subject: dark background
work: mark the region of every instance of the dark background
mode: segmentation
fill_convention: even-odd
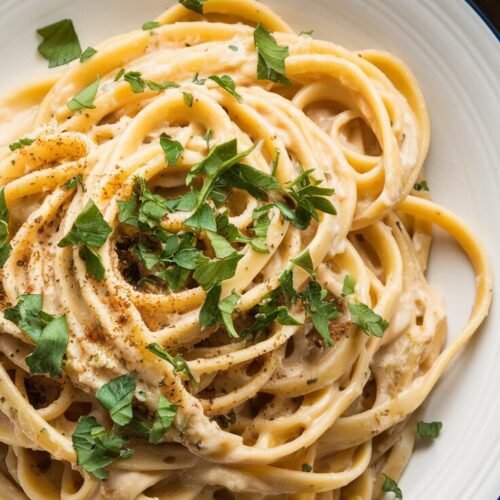
[[[500,31],[500,0],[472,0],[471,3],[475,4],[478,9],[489,19],[492,25],[496,27],[497,31]]]

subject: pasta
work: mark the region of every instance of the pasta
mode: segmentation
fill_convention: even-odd
[[[183,1],[140,30],[111,38],[62,70],[0,99],[0,217],[2,305],[0,343],[0,482],[3,498],[56,499],[304,499],[377,498],[390,489],[400,496],[396,483],[410,458],[424,401],[449,364],[473,336],[488,313],[492,291],[491,271],[484,249],[459,217],[430,200],[422,169],[429,148],[430,128],[425,102],[413,75],[395,56],[376,50],[354,51],[295,32],[269,8],[253,0]],[[445,346],[446,319],[440,295],[424,279],[434,224],[449,233],[467,253],[476,276],[476,298],[467,324],[449,346]]]

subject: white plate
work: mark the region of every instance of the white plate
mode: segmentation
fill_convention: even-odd
[[[500,290],[500,118],[500,44],[471,7],[459,0],[292,0],[263,0],[278,11],[298,30],[315,28],[315,36],[334,41],[352,49],[379,48],[394,52],[410,65],[421,84],[428,103],[433,127],[431,153],[426,165],[433,197],[455,211],[471,224],[486,246],[494,262],[497,290]],[[418,447],[400,483],[406,499],[496,499],[500,493],[500,327],[498,294],[490,318],[465,353],[457,360],[436,389],[426,407],[426,419],[444,421],[442,435],[430,446]],[[0,91],[47,72],[47,63],[38,56],[36,29],[65,17],[73,18],[84,47],[97,43],[105,37],[138,27],[154,17],[173,1],[158,0],[0,0]],[[449,240],[438,235],[434,248],[430,276],[432,282],[444,291],[449,319],[449,337],[455,336],[471,308],[472,274],[464,257]]]

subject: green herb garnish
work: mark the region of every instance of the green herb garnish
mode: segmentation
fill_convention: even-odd
[[[97,50],[92,47],[87,47],[83,52],[80,57],[80,62],[82,63],[86,61],[91,58],[91,57],[97,53]]]
[[[57,378],[61,375],[63,359],[68,344],[69,332],[66,316],[56,317],[43,311],[43,297],[39,295],[21,295],[16,306],[6,309],[4,313],[6,319],[14,323],[35,342],[36,346],[32,354],[25,359],[31,374],[48,374]]]
[[[242,98],[240,94],[236,90],[236,86],[234,80],[230,76],[226,75],[219,76],[213,75],[208,78],[216,83],[227,92],[235,98],[238,102],[242,102]]]
[[[261,80],[268,80],[286,85],[291,85],[291,81],[285,76],[285,60],[289,55],[289,49],[285,46],[279,46],[274,37],[265,27],[261,22],[254,31],[254,41],[258,57],[257,78]]]
[[[425,180],[423,180],[419,182],[414,184],[414,189],[417,191],[429,191],[429,187],[427,181]]]
[[[77,455],[77,463],[85,470],[93,475],[97,478],[103,480],[107,478],[108,474],[105,468],[118,459],[126,459],[131,457],[135,452],[131,449],[122,449],[127,440],[113,431],[109,432],[96,421],[95,417],[83,416],[79,420],[76,428],[72,436],[73,446]]]
[[[355,287],[356,283],[354,279],[351,275],[347,274],[344,277],[343,287],[342,289],[341,296],[344,297],[348,296],[354,293],[355,291]]]
[[[88,274],[98,280],[104,279],[104,268],[100,257],[96,250],[102,247],[113,230],[104,219],[98,208],[92,200],[89,200],[84,210],[80,213],[71,229],[58,244],[59,247],[80,246],[80,255],[86,264]]]
[[[99,401],[108,411],[112,420],[120,426],[125,426],[133,419],[133,413],[132,402],[136,388],[136,377],[130,374],[117,377],[103,385],[96,393],[96,397]]]
[[[203,4],[208,0],[179,0],[179,3],[184,6],[184,7],[193,11],[199,14],[203,14]]]
[[[9,226],[9,213],[6,202],[5,195],[5,189],[3,186],[0,190],[0,268],[3,267],[5,263],[10,255],[12,248],[9,242],[10,237]]]
[[[146,31],[149,30],[160,27],[161,25],[159,22],[155,21],[151,21],[144,23],[142,26],[142,30]]]
[[[160,144],[165,154],[168,166],[175,166],[178,160],[182,154],[184,150],[184,148],[180,142],[173,139],[163,132],[160,137]]]
[[[60,66],[68,63],[80,57],[81,53],[81,48],[78,37],[74,28],[73,22],[69,19],[65,19],[37,30],[37,32],[43,39],[42,43],[38,46],[38,51],[43,57],[49,61],[49,68]]]
[[[73,112],[82,110],[83,109],[95,109],[94,103],[95,97],[96,97],[100,81],[98,78],[97,80],[85,88],[74,97],[67,103],[67,107]]]
[[[402,492],[400,488],[398,486],[397,482],[392,479],[386,475],[384,473],[384,482],[381,488],[383,492],[390,492],[394,493],[396,498],[402,500],[403,498]]]
[[[419,421],[417,424],[417,431],[420,436],[424,438],[434,438],[438,437],[442,428],[442,422],[436,421],[438,422],[434,422],[426,423],[428,422]]]
[[[349,303],[349,309],[353,323],[358,326],[368,335],[379,337],[383,337],[383,336],[389,325],[387,321],[370,309],[366,304],[360,303]]]
[[[14,151],[30,145],[34,143],[35,139],[26,138],[22,138],[17,141],[9,145],[9,150]]]

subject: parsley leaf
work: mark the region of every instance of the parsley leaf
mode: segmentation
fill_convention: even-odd
[[[149,442],[153,444],[158,444],[174,422],[178,407],[178,406],[169,402],[164,396],[160,395],[158,405],[156,412],[156,415],[149,433]]]
[[[299,294],[304,304],[306,311],[311,318],[315,328],[322,338],[325,345],[331,347],[333,343],[329,329],[329,324],[331,320],[338,318],[342,314],[336,308],[333,302],[324,300],[328,292],[315,280],[310,280],[306,289]]]
[[[193,11],[199,14],[203,14],[203,4],[208,0],[179,0],[179,3],[184,6],[184,7]]]
[[[295,289],[293,283],[293,271],[290,269],[286,269],[279,277],[280,282],[282,291],[286,300],[288,304],[292,304],[299,295]]]
[[[78,175],[71,178],[63,185],[64,189],[69,190],[73,189],[80,185],[85,192],[85,186],[83,182],[83,179],[82,174],[78,174]]]
[[[383,492],[390,492],[394,493],[396,498],[402,500],[403,498],[402,492],[400,488],[398,486],[397,482],[392,479],[386,475],[384,473],[384,482],[381,488]]]
[[[234,80],[230,76],[226,75],[219,76],[213,75],[208,78],[216,83],[227,92],[234,97],[238,102],[242,102],[242,98],[240,94],[236,90],[236,86]]]
[[[132,400],[133,400],[137,382],[135,376],[128,374],[116,378],[103,385],[96,393],[96,397],[99,401],[108,411],[112,420],[120,426],[125,426],[132,420],[133,416]]]
[[[170,355],[162,346],[157,343],[151,343],[146,346],[148,350],[157,356],[171,364],[174,368],[176,372],[181,372],[187,375],[189,378],[193,380],[193,376],[186,361],[179,353],[174,356]]]
[[[218,308],[223,322],[230,337],[235,338],[239,338],[239,334],[235,329],[232,318],[232,315],[236,308],[238,302],[240,298],[240,294],[239,294],[234,291],[219,303]]]
[[[223,259],[213,260],[208,263],[201,266],[194,272],[193,277],[204,290],[208,290],[220,283],[233,277],[236,271],[239,260],[244,256],[237,253],[235,253]]]
[[[268,191],[281,189],[281,185],[277,179],[273,176],[265,173],[253,167],[243,164],[237,163],[223,174],[222,178],[229,186],[244,190],[254,197],[260,200],[268,200]]]
[[[65,19],[37,30],[37,32],[43,39],[42,43],[38,46],[38,51],[43,57],[49,61],[49,68],[65,65],[81,56],[81,48],[78,37],[74,28],[73,22],[69,19]]]
[[[105,269],[100,256],[97,251],[93,248],[86,245],[80,247],[79,255],[85,262],[87,271],[90,276],[99,281],[102,281],[105,277]]]
[[[251,327],[245,328],[242,332],[242,336],[252,335],[266,329],[275,321],[282,325],[291,325],[298,326],[302,324],[291,316],[288,311],[288,307],[280,304],[280,300],[284,293],[282,287],[279,287],[267,295],[261,303],[257,305],[255,316],[255,322]]]
[[[115,82],[119,81],[122,77],[130,86],[133,93],[143,93],[147,87],[151,90],[156,91],[165,90],[169,88],[178,88],[180,85],[174,82],[166,82],[162,83],[156,82],[142,78],[142,74],[137,71],[132,71],[126,72],[123,68],[116,76],[114,80]]]
[[[77,462],[83,469],[92,474],[97,478],[103,480],[107,478],[107,473],[104,468],[108,466],[116,460],[130,458],[135,452],[130,449],[121,449],[126,442],[126,439],[112,431],[108,433],[97,421],[94,417],[86,416],[82,416],[79,420],[76,428],[72,436],[73,446],[77,455]]]
[[[205,301],[200,311],[199,321],[201,329],[215,325],[218,320],[219,316],[219,312],[218,307],[220,299],[221,291],[221,285],[216,285],[209,290],[206,297]]]
[[[43,304],[43,299],[42,295],[35,294],[19,295],[18,302],[15,307],[8,308],[3,312],[6,319],[14,323],[33,340],[37,342],[40,337],[44,327],[54,318],[42,312]]]
[[[379,337],[383,337],[384,334],[389,325],[387,321],[370,309],[366,304],[360,303],[350,303],[348,306],[350,311],[353,323],[358,326],[368,335]]]
[[[80,62],[82,63],[86,61],[91,58],[91,57],[97,53],[97,50],[92,47],[88,46],[83,52],[80,57]]]
[[[92,200],[89,200],[83,211],[77,217],[71,229],[59,243],[59,247],[73,246],[79,244],[84,244],[99,248],[103,246],[112,230],[108,223],[106,222],[98,208]]]
[[[51,320],[43,330],[32,354],[26,358],[26,363],[32,374],[48,374],[57,378],[61,375],[63,359],[65,354],[69,338],[69,329],[67,323],[66,316],[62,316]]]
[[[213,136],[213,132],[212,129],[209,129],[203,137],[204,142],[205,141],[207,145],[207,149],[211,148],[210,147],[210,141],[211,141]]]
[[[182,154],[184,150],[184,148],[180,142],[173,139],[163,132],[160,137],[160,144],[165,154],[166,159],[169,167],[175,165]]]
[[[9,308],[4,311],[5,318],[14,323],[35,342],[36,346],[32,354],[26,358],[26,362],[32,374],[43,374],[47,373],[51,376],[61,376],[63,358],[67,347],[69,336],[69,330],[65,316],[55,317],[43,311],[43,296],[34,294],[32,295],[21,295],[16,306]]]
[[[419,182],[414,184],[414,189],[417,191],[429,191],[429,187],[427,181],[425,180],[423,180]]]
[[[206,83],[206,79],[202,78],[200,80],[199,75],[199,73],[196,73],[193,79],[193,83],[194,83],[201,86],[205,84]]]
[[[191,93],[183,92],[183,98],[185,105],[189,108],[191,108],[193,105],[193,96]]]
[[[28,146],[35,142],[35,139],[25,138],[20,138],[17,142],[11,143],[8,148],[12,151],[23,148],[23,147]]]
[[[3,267],[9,256],[11,252],[11,246],[9,243],[10,234],[9,231],[9,213],[6,202],[5,197],[5,188],[2,187],[0,190],[0,267]]]
[[[85,261],[87,270],[90,276],[98,280],[104,279],[105,271],[100,257],[96,250],[102,247],[106,241],[112,230],[93,201],[90,199],[86,206],[76,219],[71,229],[58,244],[59,247],[63,247],[80,245],[80,256]]]
[[[206,299],[200,311],[200,326],[202,329],[214,325],[219,321],[223,322],[230,337],[235,338],[239,338],[239,334],[235,329],[232,318],[232,315],[236,308],[237,303],[240,298],[240,295],[234,291],[231,294],[221,301],[220,299],[221,291],[221,286],[218,284],[208,291]]]
[[[258,57],[257,78],[261,80],[268,80],[286,85],[291,85],[291,81],[285,76],[285,60],[289,54],[288,46],[279,46],[273,36],[265,27],[261,22],[254,31],[254,41]]]
[[[420,436],[424,438],[434,438],[438,437],[442,428],[442,422],[432,422],[428,423],[420,420],[417,424],[417,431]]]
[[[218,177],[237,163],[243,158],[247,156],[255,149],[256,145],[241,153],[237,153],[237,140],[234,139],[225,143],[219,145],[214,148],[205,159],[193,167],[186,178],[186,183],[189,185],[196,176],[202,174],[206,176],[202,187],[199,193],[196,210],[204,203],[214,187]]]
[[[311,276],[314,272],[314,266],[309,250],[309,248],[294,259],[291,260],[291,262],[307,271]]]
[[[215,216],[214,210],[207,203],[203,203],[189,218],[184,221],[184,225],[192,228],[199,231],[207,230],[210,231],[217,231],[216,221]]]
[[[155,21],[151,21],[144,23],[142,26],[142,30],[146,31],[149,30],[160,27],[161,25],[159,22]]]
[[[212,231],[208,231],[207,234],[212,246],[215,253],[218,258],[225,258],[230,256],[236,253],[236,251],[224,237]]]
[[[356,283],[352,276],[348,274],[347,273],[344,277],[343,287],[342,289],[341,296],[344,297],[348,296],[354,293],[355,291],[355,287]]]
[[[141,78],[141,73],[137,71],[131,71],[123,73],[123,79],[129,84],[131,88],[133,93],[143,93],[145,90],[146,84],[145,80]]]
[[[97,80],[85,88],[67,103],[67,107],[73,112],[78,111],[84,109],[95,109],[94,103],[95,97],[96,97],[100,81],[98,78]]]

